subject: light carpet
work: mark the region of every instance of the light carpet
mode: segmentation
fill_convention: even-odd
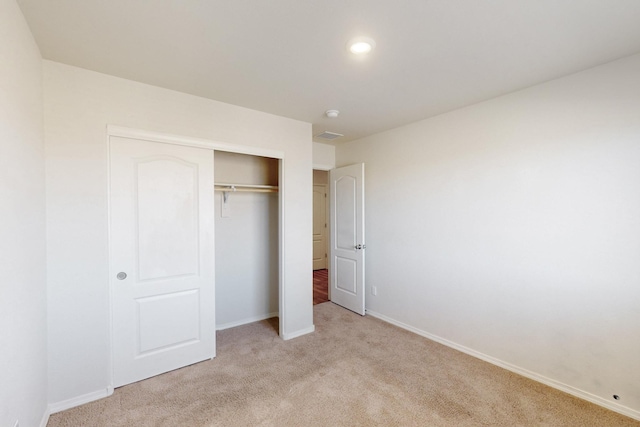
[[[316,332],[290,341],[282,341],[277,334],[277,318],[218,332],[218,356],[214,359],[120,388],[110,397],[51,416],[48,426],[395,426],[640,426],[638,422],[370,317],[362,317],[328,302],[313,307]]]

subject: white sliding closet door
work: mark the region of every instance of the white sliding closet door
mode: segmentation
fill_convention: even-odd
[[[212,150],[117,137],[110,137],[110,274],[112,321],[113,371],[114,388],[207,359],[215,357],[214,180]]]

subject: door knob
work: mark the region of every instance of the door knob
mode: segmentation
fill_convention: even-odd
[[[127,275],[125,272],[119,272],[116,277],[117,277],[118,280],[122,280],[126,279]]]
[[[365,249],[366,247],[366,245],[360,244],[359,244],[355,246],[355,249],[358,250]]]

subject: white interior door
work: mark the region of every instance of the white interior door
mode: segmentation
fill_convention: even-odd
[[[212,150],[117,137],[110,137],[110,273],[112,325],[113,385],[117,387],[204,360],[215,357],[214,180]]]
[[[364,199],[364,164],[360,163],[332,170],[330,174],[330,197],[331,227],[330,250],[330,295],[333,302],[362,315],[365,315],[365,280],[364,276],[365,258]]]
[[[326,185],[314,185],[313,188],[313,270],[326,269],[327,267],[327,235],[326,200]]]

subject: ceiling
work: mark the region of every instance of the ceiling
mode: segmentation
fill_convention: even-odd
[[[209,0],[18,0],[42,53],[46,59],[312,123],[314,135],[328,130],[346,135],[334,143],[360,138],[640,52],[640,0]],[[357,36],[372,36],[378,46],[364,59],[351,54],[346,47],[347,40]],[[339,109],[339,117],[331,120],[323,115],[326,109]]]

